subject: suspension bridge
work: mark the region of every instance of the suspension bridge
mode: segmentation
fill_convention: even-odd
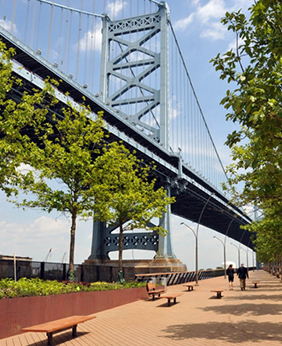
[[[13,61],[13,72],[23,80],[23,84],[14,89],[12,97],[16,99],[26,90],[30,90],[35,87],[43,88],[45,80],[48,76],[61,81],[55,94],[60,104],[53,111],[60,112],[69,102],[78,108],[84,97],[94,116],[98,111],[103,110],[107,130],[113,139],[123,140],[124,144],[135,151],[149,165],[153,160],[158,170],[157,184],[165,186],[169,195],[176,197],[176,201],[160,221],[169,233],[164,239],[155,233],[143,232],[124,233],[124,249],[154,250],[158,258],[173,258],[170,235],[170,221],[171,213],[212,229],[235,240],[253,249],[250,233],[239,228],[252,220],[240,209],[229,203],[229,198],[220,186],[227,178],[198,100],[179,44],[170,20],[170,9],[167,3],[154,0],[116,0],[110,1],[56,0],[14,0],[12,1],[0,1],[0,30],[1,40],[9,47],[15,48],[16,54]],[[118,237],[108,225],[97,222],[93,228],[93,239],[90,259],[108,259],[108,253],[118,249]]]

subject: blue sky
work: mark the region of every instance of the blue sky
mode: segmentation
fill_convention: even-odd
[[[242,8],[246,11],[253,2],[248,0],[169,0],[168,4],[171,11],[171,21],[174,29],[200,104],[217,149],[224,165],[228,165],[230,161],[229,150],[224,145],[228,133],[232,132],[235,125],[225,121],[225,110],[219,104],[229,86],[219,79],[219,75],[209,61],[218,53],[222,53],[233,47],[235,37],[219,21],[226,11],[230,12]],[[68,260],[70,221],[67,216],[54,212],[49,214],[36,210],[19,210],[12,204],[5,201],[5,196],[1,193],[0,220],[0,254],[10,255],[27,256],[39,261],[43,261],[52,247],[49,260],[61,262],[63,258]],[[183,220],[195,230],[197,225],[173,216],[171,228],[172,244],[173,251],[177,258],[187,265],[189,271],[195,269],[195,238],[191,230],[180,224]],[[223,246],[218,240],[213,238],[214,235],[223,240],[224,236],[200,226],[199,233],[199,268],[214,268],[223,262]],[[75,252],[75,263],[81,263],[90,255],[92,236],[92,220],[87,221],[79,221],[77,226]],[[227,260],[237,262],[237,249],[229,243],[233,242],[236,246],[238,243],[227,238]],[[124,253],[124,258],[144,258],[144,253],[128,251]],[[245,251],[241,251],[241,260],[246,258]],[[126,4],[126,1],[115,2],[121,6]],[[252,258],[249,254],[249,263],[252,263]],[[0,18],[5,14],[0,12]],[[150,259],[154,254],[148,254]]]

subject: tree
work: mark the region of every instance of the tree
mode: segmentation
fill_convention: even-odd
[[[37,140],[26,154],[27,161],[34,170],[30,171],[25,181],[23,181],[21,187],[28,198],[17,203],[22,206],[27,206],[33,208],[40,208],[48,212],[55,210],[70,214],[71,218],[70,238],[69,269],[69,279],[73,280],[75,236],[77,217],[89,217],[93,215],[95,201],[94,197],[95,177],[95,167],[94,162],[95,156],[99,153],[104,135],[102,116],[102,112],[98,112],[97,118],[94,120],[90,117],[88,108],[81,106],[81,110],[77,110],[72,107],[63,109],[63,119],[60,119],[54,114],[52,122],[46,122],[38,125],[36,129]]]
[[[16,89],[20,92],[22,81],[13,75],[11,59],[16,52],[12,49],[7,49],[4,43],[0,41],[0,134],[0,189],[5,192],[7,196],[18,193],[18,185],[22,177],[19,167],[25,161],[24,156],[25,152],[29,150],[30,138],[26,133],[26,129],[32,127],[34,124],[44,120],[48,111],[45,103],[46,95],[49,94],[49,106],[56,102],[52,97],[50,84],[46,84],[46,87],[42,91],[34,90],[29,94],[25,91],[18,93],[18,99],[16,103],[11,97],[12,89]]]
[[[239,184],[243,185],[242,193],[234,194],[238,201],[241,200],[241,204],[252,203],[257,205],[266,200],[281,200],[281,190],[282,174],[281,165],[282,159],[281,154],[282,138],[281,134],[282,124],[282,94],[281,90],[282,54],[282,29],[281,14],[282,6],[281,2],[260,0],[254,3],[250,10],[250,20],[240,11],[233,13],[227,13],[222,20],[223,24],[228,25],[228,30],[232,30],[236,36],[236,48],[229,51],[221,56],[219,54],[212,61],[216,69],[221,72],[220,79],[227,79],[229,83],[236,83],[233,91],[228,90],[221,103],[229,110],[225,119],[239,123],[241,128],[229,135],[226,143],[232,150],[232,156],[234,163],[227,169],[231,176],[229,182],[233,187]]]
[[[211,62],[220,73],[220,78],[235,84],[234,90],[228,90],[221,103],[229,112],[226,116],[227,120],[240,124],[240,129],[228,135],[226,144],[231,148],[233,163],[228,167],[229,179],[225,188],[230,190],[233,196],[233,201],[241,205],[252,204],[257,206],[263,211],[264,219],[245,227],[256,232],[256,249],[263,260],[274,258],[276,254],[280,253],[281,245],[279,241],[282,211],[280,207],[282,193],[282,149],[282,94],[281,90],[282,56],[282,5],[280,1],[275,0],[258,0],[251,6],[249,19],[240,11],[226,14],[222,21],[223,25],[228,25],[228,30],[232,30],[236,36],[236,47],[222,55],[218,54]]]
[[[119,262],[118,267],[120,278],[122,271],[122,257],[124,224],[130,220],[129,229],[139,228],[155,230],[164,236],[167,231],[160,226],[148,227],[147,223],[155,217],[162,217],[167,209],[167,205],[174,202],[174,198],[167,197],[166,190],[162,187],[158,189],[155,188],[155,179],[151,180],[149,174],[151,169],[142,162],[136,158],[135,153],[132,153],[121,144],[113,143],[107,147],[103,148],[103,154],[96,159],[95,164],[97,179],[97,184],[95,188],[95,211],[94,218],[112,225],[118,225],[119,229]]]

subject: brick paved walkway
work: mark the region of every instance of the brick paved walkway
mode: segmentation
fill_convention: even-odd
[[[282,341],[282,284],[280,280],[263,271],[250,272],[250,278],[247,282],[247,287],[245,291],[240,291],[239,282],[236,276],[233,291],[229,291],[227,281],[222,277],[200,281],[195,290],[190,292],[182,285],[168,286],[168,292],[183,292],[181,296],[177,298],[177,303],[167,307],[167,299],[143,300],[105,311],[96,314],[97,318],[78,326],[78,336],[75,340],[71,338],[71,330],[65,331],[54,336],[54,345],[75,346],[126,346],[169,345],[209,346],[234,345],[247,346],[251,345],[272,346],[281,345]],[[25,333],[9,338],[0,340],[0,346],[42,346],[47,344],[46,334],[42,333]],[[215,288],[224,288],[223,296],[220,300],[216,298],[216,294],[210,291]],[[259,280],[258,289],[251,284],[252,280]]]

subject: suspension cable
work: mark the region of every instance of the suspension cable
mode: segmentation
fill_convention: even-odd
[[[74,8],[70,8],[70,7],[55,3],[52,2],[47,0],[36,0],[42,3],[44,3],[55,6],[56,7],[63,8],[71,11],[76,12],[83,14],[85,14],[96,17],[103,18],[104,18],[104,15],[97,14],[86,11],[81,10]],[[151,1],[153,0],[149,0]]]
[[[228,180],[228,178],[222,162],[220,158],[211,135],[205,119],[201,108],[199,102],[194,88],[189,74],[188,71],[185,61],[181,52],[180,47],[173,28],[170,22],[169,22],[177,47],[178,50],[182,61],[183,63],[186,74],[190,82],[191,88],[193,92],[197,105],[203,120],[207,131],[210,138],[211,142],[213,146],[217,157],[221,167],[227,180]]]

